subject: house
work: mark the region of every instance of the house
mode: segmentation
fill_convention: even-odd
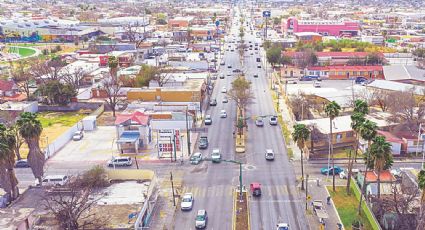
[[[381,195],[389,195],[393,194],[393,186],[397,186],[399,191],[400,191],[400,184],[395,182],[397,182],[397,179],[393,176],[389,170],[382,170],[380,173],[380,189]],[[368,194],[368,197],[377,195],[378,187],[377,183],[378,177],[378,172],[376,171],[368,171],[366,175],[366,194]],[[356,179],[358,184],[361,189],[363,185],[364,177],[365,173],[359,172]]]
[[[299,124],[303,124],[310,128],[312,131],[311,139],[314,141],[307,140],[306,145],[310,152],[323,152],[329,151],[329,143],[331,138],[334,149],[341,148],[353,147],[356,140],[354,133],[351,126],[351,117],[348,115],[344,116],[340,116],[333,119],[332,126],[332,137],[329,137],[330,133],[329,118],[322,118],[310,120],[305,120],[296,122]],[[371,115],[367,115],[366,118],[371,121],[376,123],[378,127],[382,130],[387,129],[394,124],[388,122],[385,118],[380,117],[380,115]]]
[[[298,41],[304,43],[310,43],[321,42],[322,40],[322,35],[318,33],[310,32],[297,32],[299,33],[294,33],[295,36]]]
[[[169,28],[174,29],[176,28],[189,27],[192,23],[194,19],[194,17],[190,16],[186,17],[182,17],[178,16],[180,17],[175,17],[171,19],[169,19],[168,24]]]
[[[285,35],[290,35],[295,33],[304,32],[314,32],[320,34],[324,36],[347,37],[357,36],[360,31],[360,26],[358,22],[352,21],[343,21],[321,20],[299,20],[294,17],[290,17],[286,20],[282,20],[282,24],[281,26],[283,31]]]
[[[312,66],[307,68],[307,74],[310,75],[318,76],[322,78],[333,80],[351,79],[355,79],[360,77],[373,80],[378,79],[384,79],[383,66]]]
[[[11,97],[15,96],[18,92],[19,89],[15,82],[11,80],[0,80],[0,96],[1,98],[6,97]]]
[[[126,111],[120,114],[116,115],[115,123],[117,130],[117,141],[116,141],[118,149],[121,153],[128,152],[134,153],[133,151],[137,154],[140,148],[142,148],[152,141],[152,137],[150,125],[150,117],[144,113],[140,111],[136,110],[137,111]]]

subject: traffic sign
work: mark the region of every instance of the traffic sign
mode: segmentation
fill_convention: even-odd
[[[271,16],[271,12],[269,11],[263,11],[263,17],[270,18]]]
[[[309,194],[307,197],[307,200],[311,200],[312,198]]]
[[[220,21],[218,20],[217,21],[216,19],[215,24],[217,28],[220,24]]]

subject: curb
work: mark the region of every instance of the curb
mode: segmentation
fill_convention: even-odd
[[[235,230],[236,228],[236,201],[235,196],[236,192],[234,191],[232,192],[233,204],[232,219],[232,230]]]
[[[342,223],[340,216],[337,210],[333,201],[332,199],[332,206],[334,210],[337,215],[339,223],[341,223],[342,225],[342,229],[345,229]],[[330,196],[329,190],[328,190],[327,186],[324,186],[326,190],[328,196]]]
[[[246,192],[247,201],[247,205],[248,221],[248,230],[252,229],[251,228],[250,223],[250,200],[248,192]]]

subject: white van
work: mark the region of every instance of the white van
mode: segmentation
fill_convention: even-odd
[[[64,175],[51,175],[49,176],[45,176],[42,180],[42,185],[45,186],[62,186],[66,184],[68,182],[69,178],[68,176]],[[40,186],[38,179],[37,180],[36,178],[35,183],[36,186]]]

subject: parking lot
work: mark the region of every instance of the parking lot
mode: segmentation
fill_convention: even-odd
[[[77,174],[97,164],[105,165],[106,161],[110,159],[112,155],[117,153],[117,149],[114,141],[116,136],[116,131],[115,126],[100,126],[94,131],[84,133],[84,137],[79,141],[70,141],[59,151],[46,162],[45,169],[45,175],[51,175],[64,174],[66,175]],[[30,185],[33,185],[35,179],[32,174],[31,169],[27,168],[17,168],[16,171],[17,177],[19,181],[19,188],[22,189],[26,188]]]

